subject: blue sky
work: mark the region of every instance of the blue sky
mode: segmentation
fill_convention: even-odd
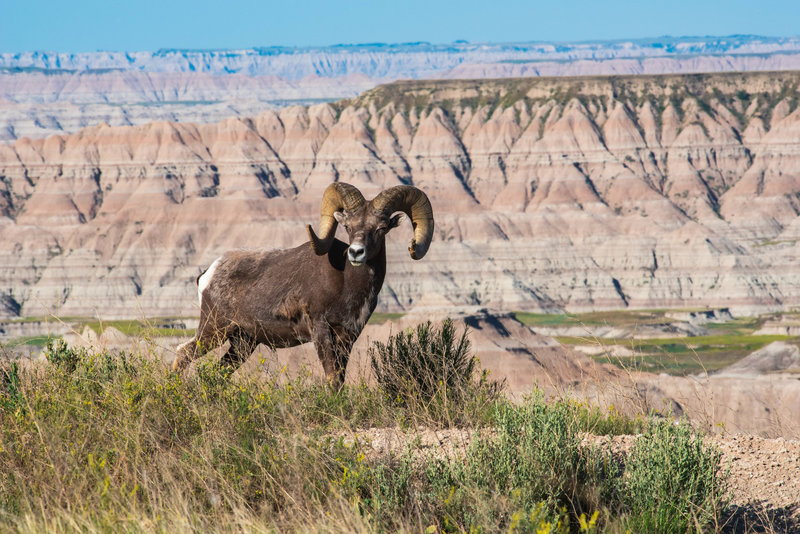
[[[781,37],[800,35],[800,0],[728,0],[724,1],[652,0],[485,0],[481,1],[395,0],[287,0],[277,2],[267,0],[3,0],[0,10],[0,53],[36,50],[71,52],[103,50],[155,50],[161,48],[244,48],[256,46],[310,46],[380,42],[390,43],[420,41],[447,43],[460,39],[476,42],[547,41],[578,41],[665,36],[753,34]]]

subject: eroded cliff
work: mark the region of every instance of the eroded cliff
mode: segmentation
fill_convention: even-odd
[[[396,229],[387,245],[391,264],[379,306],[386,311],[415,305],[484,304],[507,309],[593,309],[618,307],[727,306],[739,311],[800,306],[800,276],[796,270],[800,230],[800,113],[797,109],[799,73],[768,73],[635,77],[536,78],[488,81],[402,82],[379,87],[351,101],[280,110],[208,124],[158,122],[136,127],[95,126],[74,134],[0,145],[1,303],[5,314],[131,316],[197,314],[194,277],[224,250],[235,247],[284,247],[304,241],[304,224],[315,221],[321,192],[331,180],[347,181],[361,188],[368,197],[399,182],[418,185],[432,197],[438,229],[428,257],[412,263],[404,249],[411,227]]]

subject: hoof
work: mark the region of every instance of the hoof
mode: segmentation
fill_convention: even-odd
[[[172,364],[172,370],[176,372],[181,371],[187,367],[191,360],[189,355],[195,342],[193,340],[188,342],[184,343],[177,347],[176,352],[176,356]]]

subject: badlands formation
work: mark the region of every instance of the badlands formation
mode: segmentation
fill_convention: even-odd
[[[483,65],[560,64],[562,69],[553,75],[588,74],[572,70],[596,61],[619,61],[614,66],[617,73],[644,73],[626,71],[624,65],[631,65],[630,60],[675,59],[683,68],[682,72],[696,72],[697,67],[709,67],[714,57],[727,65],[723,69],[754,67],[762,71],[766,65],[778,65],[782,60],[784,69],[800,55],[800,37],[770,37],[754,35],[694,36],[576,42],[525,42],[495,43],[458,41],[442,44],[422,42],[399,43],[343,44],[330,46],[286,47],[279,46],[232,50],[162,49],[155,51],[104,51],[77,53],[34,51],[15,53],[0,53],[0,68],[16,73],[43,71],[51,74],[58,71],[69,73],[94,71],[99,74],[112,72],[201,73],[225,76],[232,73],[253,76],[275,76],[285,80],[297,80],[317,76],[329,78],[359,74],[377,79],[412,79],[446,77],[451,70],[463,65]],[[757,65],[746,61],[761,61]],[[661,70],[650,73],[665,73]]]
[[[479,81],[400,82],[376,88],[350,101],[291,108],[208,124],[157,122],[139,126],[113,127],[102,124],[73,133],[0,145],[0,311],[4,316],[197,316],[195,277],[225,250],[237,247],[289,247],[305,240],[305,223],[316,223],[322,189],[334,179],[354,183],[369,197],[394,184],[412,183],[429,193],[436,213],[436,233],[429,254],[420,263],[409,260],[405,248],[412,231],[408,224],[390,233],[388,275],[379,303],[380,311],[403,311],[415,306],[442,307],[477,305],[506,310],[577,311],[615,308],[726,307],[736,314],[800,307],[800,274],[797,269],[800,234],[800,112],[797,108],[800,72],[629,77],[538,78]]]

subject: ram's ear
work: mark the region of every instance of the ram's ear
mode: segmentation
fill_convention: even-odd
[[[338,211],[337,211],[333,213],[333,216],[338,223],[343,224],[347,218],[344,212]]]
[[[403,213],[398,213],[390,218],[389,223],[389,227],[390,229],[398,227],[406,218],[406,215]]]

